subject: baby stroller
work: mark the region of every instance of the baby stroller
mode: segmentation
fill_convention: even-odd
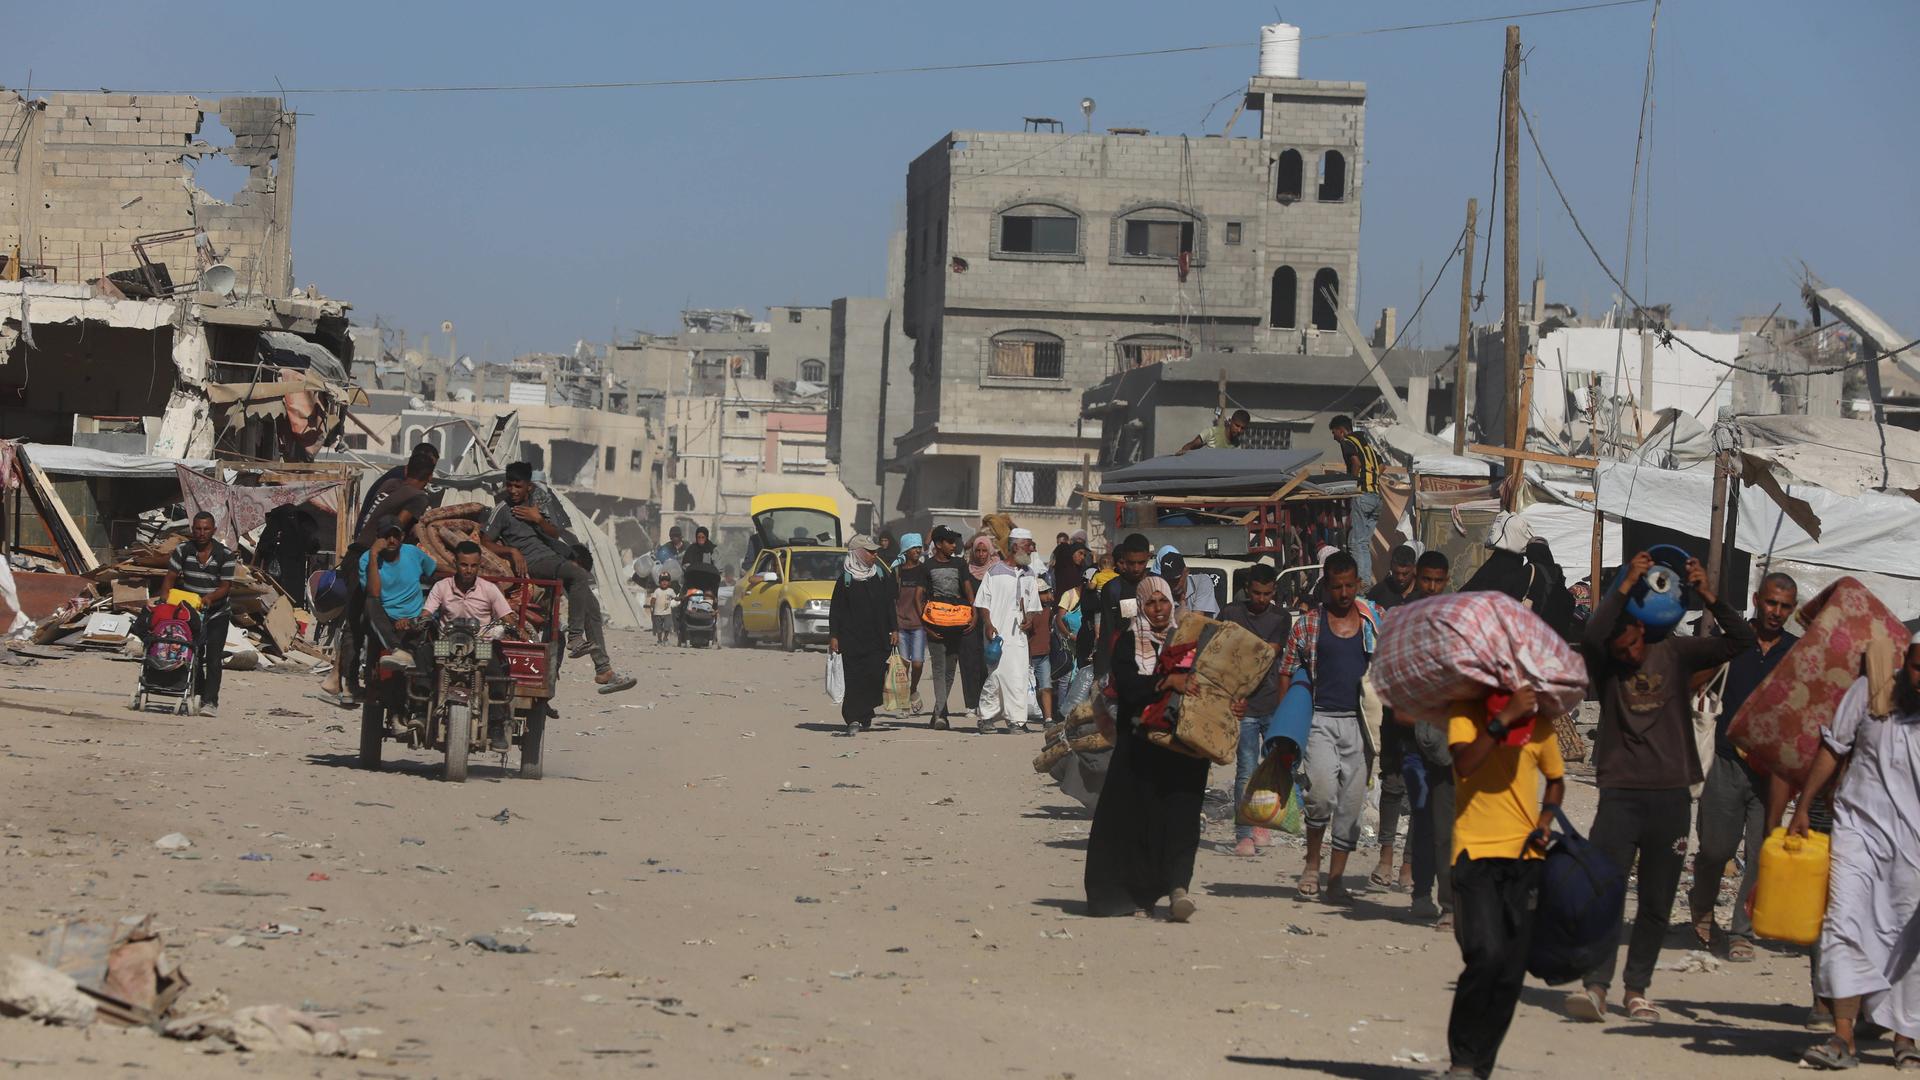
[[[198,712],[198,653],[203,645],[199,612],[185,603],[162,603],[154,606],[143,621],[144,625],[139,635],[144,645],[138,688],[133,696],[131,707],[137,711],[145,711],[157,701],[161,704],[160,710],[187,716]]]

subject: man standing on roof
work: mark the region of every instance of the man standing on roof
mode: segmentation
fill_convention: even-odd
[[[1239,409],[1234,412],[1222,423],[1198,434],[1187,443],[1175,451],[1176,456],[1201,448],[1235,448],[1240,446],[1251,423],[1251,417],[1247,410]]]
[[[1350,504],[1350,529],[1347,547],[1357,565],[1361,588],[1367,588],[1373,581],[1371,542],[1377,525],[1382,504],[1379,485],[1380,457],[1366,436],[1355,431],[1351,417],[1343,414],[1332,418],[1329,428],[1343,456],[1345,471],[1356,480],[1357,492]]]
[[[514,462],[507,467],[503,495],[481,533],[481,544],[510,562],[517,576],[560,581],[566,593],[568,613],[567,639],[569,657],[592,655],[599,693],[612,693],[633,687],[637,680],[615,672],[605,646],[600,606],[592,590],[593,576],[570,558],[571,546],[561,536],[570,522],[557,502],[538,497],[528,462]]]

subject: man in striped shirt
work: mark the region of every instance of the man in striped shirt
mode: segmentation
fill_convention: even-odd
[[[215,538],[216,524],[212,514],[201,510],[192,520],[189,539],[173,549],[161,590],[163,599],[178,588],[200,596],[202,634],[195,660],[201,701],[200,715],[215,716],[222,679],[222,662],[230,615],[228,597],[237,573],[237,558]]]

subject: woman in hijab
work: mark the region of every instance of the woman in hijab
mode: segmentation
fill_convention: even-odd
[[[870,729],[874,714],[882,700],[888,658],[898,642],[896,615],[896,577],[883,571],[877,543],[865,535],[855,535],[848,543],[848,551],[841,575],[835,580],[829,615],[829,650],[842,658],[846,685],[841,714],[849,734]]]
[[[961,668],[961,684],[967,713],[964,719],[968,726],[977,725],[979,718],[979,703],[988,674],[984,651],[987,636],[982,632],[973,632],[962,639]],[[993,534],[989,532],[979,532],[969,542],[967,553],[967,567],[977,590],[995,564],[1001,562]]]
[[[1187,922],[1196,909],[1188,893],[1199,839],[1202,808],[1209,762],[1156,746],[1137,730],[1137,720],[1147,707],[1168,692],[1185,690],[1188,675],[1157,675],[1158,654],[1175,627],[1176,608],[1166,581],[1149,575],[1137,586],[1138,611],[1116,641],[1111,677],[1116,717],[1115,745],[1091,830],[1084,881],[1090,916],[1150,914],[1160,898],[1169,897],[1169,921]]]

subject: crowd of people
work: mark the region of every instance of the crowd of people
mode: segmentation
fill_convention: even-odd
[[[1297,606],[1278,601],[1274,568],[1250,565],[1224,607],[1187,571],[1182,554],[1133,534],[1099,557],[1080,534],[1061,534],[1043,566],[1029,531],[984,529],[969,538],[943,527],[903,536],[891,561],[881,541],[855,538],[832,602],[833,650],[845,658],[848,686],[842,717],[850,733],[871,727],[889,658],[897,653],[910,674],[909,712],[944,730],[958,721],[982,734],[1020,730],[1063,715],[1063,703],[1095,694],[1112,746],[1084,865],[1087,912],[1097,916],[1154,915],[1185,923],[1199,911],[1193,890],[1209,764],[1146,739],[1140,719],[1193,677],[1164,667],[1161,653],[1182,616],[1193,611],[1237,625],[1275,648],[1272,666],[1234,710],[1241,719],[1234,788],[1237,802],[1269,749],[1269,722],[1294,687],[1311,698],[1311,723],[1292,770],[1306,844],[1294,891],[1302,902],[1350,905],[1361,888],[1407,895],[1407,917],[1453,933],[1464,958],[1448,1029],[1453,1075],[1489,1076],[1519,999],[1543,867],[1567,781],[1556,717],[1538,717],[1531,687],[1498,687],[1493,699],[1458,703],[1448,723],[1416,723],[1370,706],[1369,669],[1382,633],[1404,606],[1447,592],[1455,571],[1444,553],[1399,545],[1375,581],[1352,551],[1326,551],[1316,585]],[[1920,1069],[1920,978],[1914,974],[1913,921],[1920,890],[1920,635],[1906,653],[1891,702],[1872,708],[1862,681],[1823,729],[1826,747],[1803,792],[1753,766],[1726,735],[1729,721],[1796,641],[1785,628],[1800,599],[1796,581],[1778,572],[1761,578],[1748,615],[1718,597],[1697,560],[1677,571],[1706,619],[1672,631],[1642,623],[1629,601],[1655,564],[1645,551],[1627,560],[1582,620],[1551,551],[1516,515],[1500,514],[1487,533],[1485,559],[1461,590],[1504,592],[1582,650],[1599,714],[1592,755],[1599,807],[1585,826],[1591,846],[1635,879],[1636,911],[1565,998],[1567,1017],[1604,1022],[1617,973],[1624,988],[1618,1014],[1637,1023],[1663,1019],[1651,989],[1691,849],[1690,941],[1739,965],[1756,957],[1750,910],[1761,841],[1775,827],[1833,834],[1833,901],[1812,965],[1811,1025],[1834,1033],[1805,1054],[1808,1065],[1844,1069],[1857,1061],[1856,1034],[1871,1022],[1892,1031],[1897,1066]],[[1366,872],[1349,867],[1377,778],[1379,860]],[[1695,739],[1694,692],[1709,682],[1719,695],[1716,735],[1704,756]],[[1275,844],[1268,829],[1237,824],[1231,854],[1252,858]],[[1716,924],[1722,879],[1736,855],[1743,866],[1729,921]]]

